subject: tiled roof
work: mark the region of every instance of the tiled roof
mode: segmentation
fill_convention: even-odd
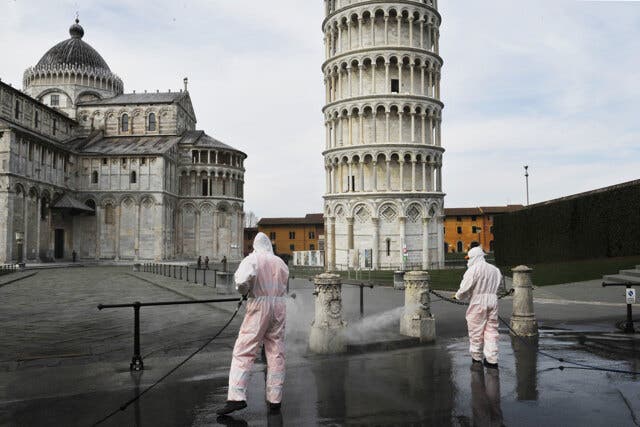
[[[240,151],[208,135],[203,131],[195,131],[188,131],[184,133],[180,144],[187,145],[193,145],[197,148],[214,148],[216,149],[221,148],[231,150]]]
[[[121,94],[114,97],[103,99],[88,101],[77,104],[79,105],[119,105],[142,104],[171,104],[181,99],[187,95],[187,92],[151,92],[147,93],[133,93]]]
[[[132,136],[104,137],[101,133],[81,141],[75,148],[82,154],[87,155],[139,155],[162,154],[164,153],[181,140],[182,136]]]
[[[51,208],[56,209],[73,209],[88,212],[94,212],[94,210],[88,206],[74,198],[67,193],[66,193],[52,205]]]
[[[512,212],[523,209],[523,205],[509,205],[505,206],[496,206],[478,207],[456,208],[445,208],[445,216],[479,216],[485,214],[496,214]]]
[[[323,225],[324,223],[323,214],[309,214],[302,218],[298,217],[294,218],[262,218],[258,223],[259,226],[287,225]]]

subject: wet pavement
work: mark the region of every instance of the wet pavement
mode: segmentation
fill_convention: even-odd
[[[287,375],[282,412],[269,415],[264,400],[264,365],[257,361],[249,388],[248,408],[227,419],[218,419],[214,412],[225,400],[231,350],[240,319],[235,320],[221,337],[151,392],[101,425],[109,426],[308,425],[406,425],[629,426],[640,425],[640,376],[574,368],[536,353],[536,349],[573,361],[607,368],[640,371],[640,337],[618,333],[613,325],[625,312],[616,305],[592,305],[598,296],[571,286],[543,288],[551,302],[536,304],[536,313],[542,327],[538,343],[511,338],[501,324],[500,370],[471,369],[465,335],[464,308],[434,299],[432,308],[437,321],[438,340],[435,344],[392,349],[396,341],[402,293],[388,288],[365,289],[365,320],[359,321],[358,288],[344,287],[343,297],[351,348],[368,351],[330,357],[310,355],[306,348],[306,336],[313,311],[312,287],[306,281],[294,281],[291,286],[297,297],[288,302]],[[133,276],[128,268],[91,268],[42,272],[0,288],[3,307],[0,312],[0,426],[90,426],[154,382],[217,331],[229,318],[233,303],[220,308],[202,305],[143,310],[142,346],[146,370],[141,373],[130,373],[132,309],[99,312],[94,306],[101,303],[216,297],[214,290],[153,275]],[[501,301],[501,315],[508,319],[511,301]]]

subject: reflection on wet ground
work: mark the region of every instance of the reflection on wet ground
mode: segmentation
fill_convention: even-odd
[[[566,368],[558,369],[561,363],[534,353],[536,344],[545,351],[567,359],[606,367],[638,370],[640,363],[637,352],[629,359],[628,353],[636,344],[635,340],[616,334],[584,334],[568,331],[543,332],[539,340],[526,343],[501,334],[499,371],[471,365],[466,339],[443,340],[434,345],[385,352],[329,357],[291,357],[286,384],[285,399],[281,413],[269,415],[264,400],[264,367],[258,363],[249,388],[249,408],[232,417],[218,418],[214,411],[226,398],[226,371],[220,370],[211,375],[200,375],[208,369],[207,361],[199,360],[137,403],[104,424],[110,426],[134,426],[285,425],[425,425],[498,426],[503,425],[536,426],[574,425],[631,426],[636,425],[640,408],[640,389],[637,376]],[[162,369],[145,373],[125,389],[102,390],[52,398],[2,403],[0,417],[1,425],[31,426],[51,425],[50,420],[56,420],[56,425],[89,425],[133,395],[142,385],[153,380]]]

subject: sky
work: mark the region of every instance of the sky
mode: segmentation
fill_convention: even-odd
[[[444,64],[442,79],[444,168],[443,179],[446,207],[458,207],[521,204],[526,202],[524,164],[529,166],[530,203],[535,203],[640,178],[640,1],[515,0],[439,0],[443,21],[440,46]],[[247,154],[245,182],[245,209],[259,217],[298,216],[322,211],[325,175],[322,153],[325,146],[323,117],[324,89],[321,65],[324,59],[322,24],[324,9],[322,0],[172,0],[141,1],[113,0],[0,0],[0,79],[21,88],[23,69],[34,65],[51,46],[69,37],[68,30],[78,10],[85,33],[84,40],[95,48],[124,82],[126,92],[180,90],[183,77],[189,77],[189,90],[198,120],[198,128]]]

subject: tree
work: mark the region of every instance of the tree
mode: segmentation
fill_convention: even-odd
[[[252,228],[257,227],[258,222],[259,218],[251,211],[247,211],[249,212],[245,212],[245,228]]]

